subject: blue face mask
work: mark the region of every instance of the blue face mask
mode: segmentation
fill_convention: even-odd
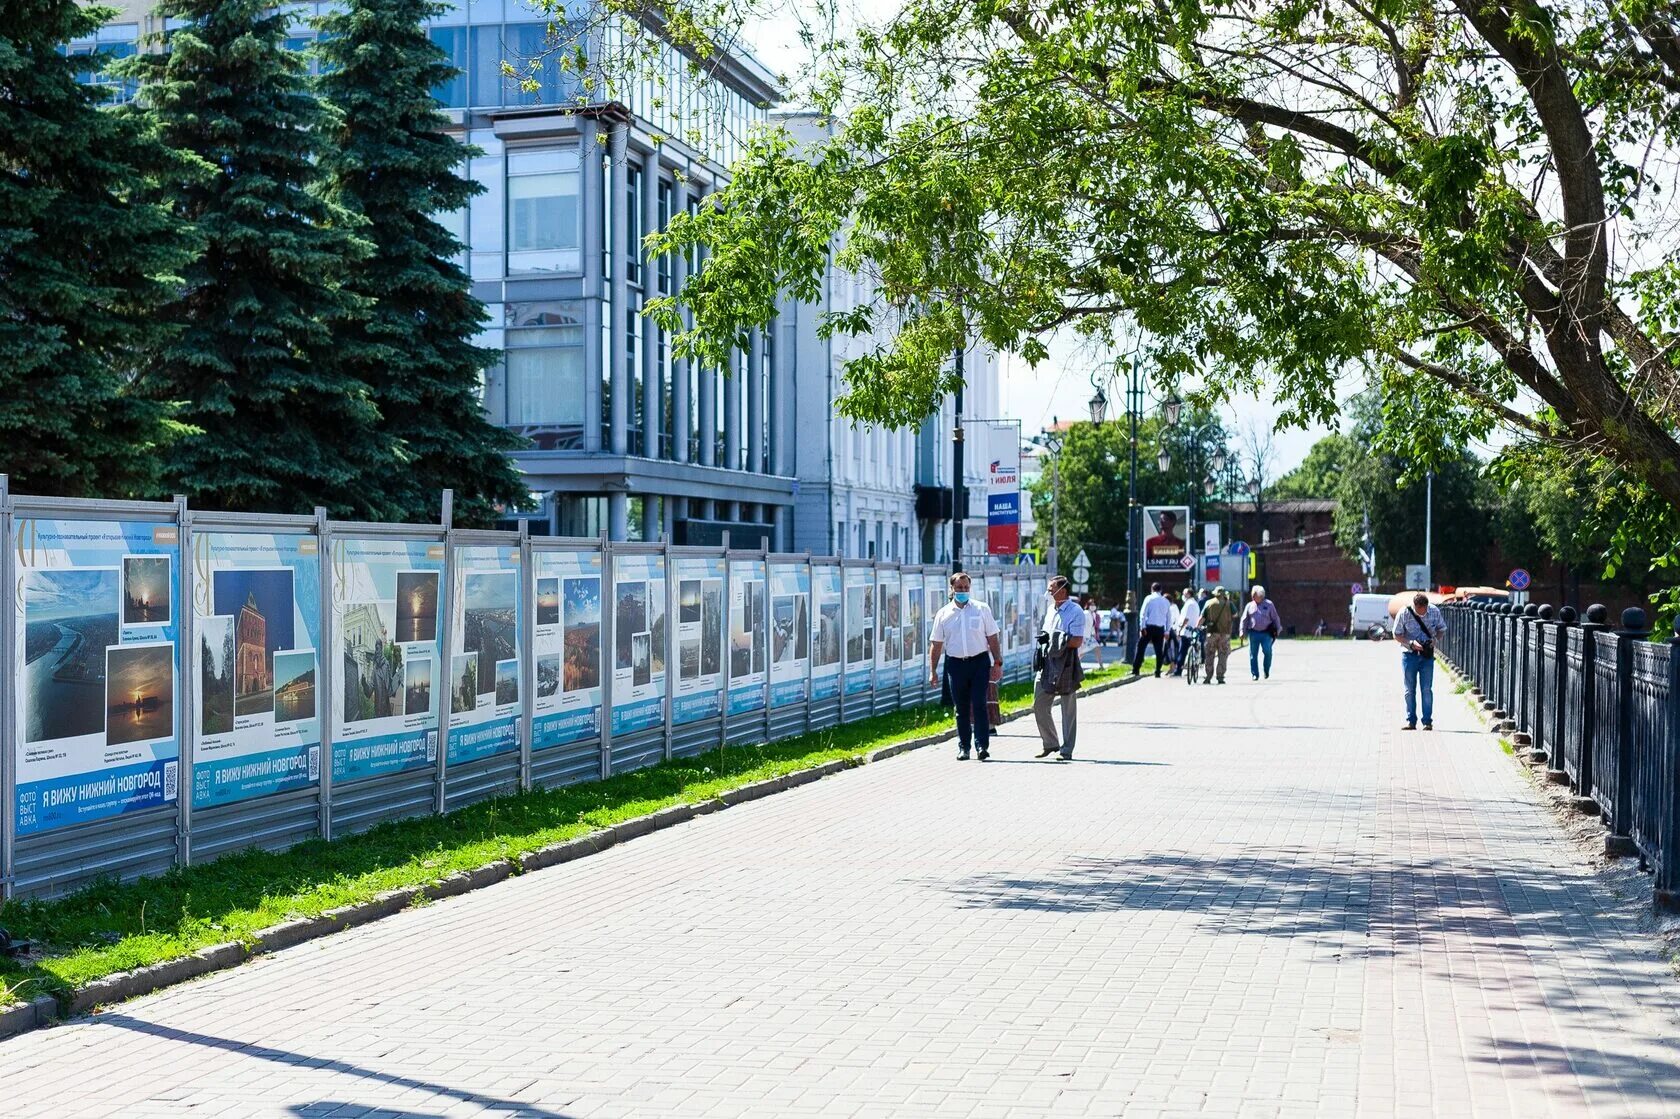
[[[953,600],[959,605],[966,605],[970,599],[970,592],[953,592]]]

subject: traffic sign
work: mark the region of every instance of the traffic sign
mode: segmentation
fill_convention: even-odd
[[[1193,556],[1187,554],[1180,558],[1179,565],[1186,571],[1194,570],[1197,562]]]
[[[1352,584],[1351,591],[1352,594],[1356,595],[1364,593],[1364,589],[1363,584],[1357,582]]]
[[[1249,553],[1250,549],[1249,545],[1245,542],[1238,540],[1234,540],[1225,549],[1228,554],[1239,557],[1245,556]]]
[[[1527,590],[1531,582],[1531,575],[1526,569],[1518,568],[1512,571],[1508,577],[1507,586],[1513,590],[1522,591]]]
[[[1085,549],[1082,547],[1073,561],[1073,566],[1089,568],[1091,566],[1091,562]]]

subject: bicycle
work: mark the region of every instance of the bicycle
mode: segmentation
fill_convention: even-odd
[[[1182,635],[1181,639],[1186,641],[1182,669],[1187,684],[1192,685],[1197,684],[1204,662],[1203,631],[1199,628]]]

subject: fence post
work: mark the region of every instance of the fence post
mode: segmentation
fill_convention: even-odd
[[[1668,639],[1667,684],[1667,740],[1665,744],[1667,767],[1666,778],[1660,786],[1666,790],[1666,801],[1661,815],[1660,856],[1654,883],[1654,902],[1657,909],[1668,912],[1680,911],[1680,618],[1676,618],[1673,635]]]
[[[1567,784],[1568,779],[1565,766],[1564,751],[1565,723],[1570,714],[1567,710],[1567,640],[1569,628],[1577,623],[1577,613],[1573,607],[1563,606],[1558,612],[1558,624],[1552,636],[1554,643],[1554,656],[1552,684],[1555,700],[1549,732],[1550,736],[1547,763],[1547,777],[1553,784]]]
[[[1616,791],[1605,842],[1606,854],[1613,857],[1634,856],[1638,852],[1631,836],[1633,813],[1634,749],[1632,726],[1634,696],[1633,677],[1633,643],[1649,636],[1645,611],[1631,606],[1622,612],[1618,643],[1616,697],[1618,726],[1617,775]]]
[[[611,769],[614,666],[616,662],[616,585],[617,577],[612,542],[607,531],[603,530],[601,536],[602,571],[603,575],[602,596],[603,610],[600,670],[601,690],[600,779],[605,780],[611,775]],[[609,615],[606,611],[610,602],[614,613]]]
[[[535,677],[534,636],[536,614],[534,561],[528,519],[520,518],[518,540],[521,616],[517,619],[516,632],[519,636],[520,710],[517,735],[520,754],[519,788],[524,792],[531,788],[532,751],[534,722]]]
[[[1532,663],[1530,678],[1531,695],[1529,709],[1529,759],[1531,763],[1542,763],[1548,759],[1546,733],[1548,686],[1544,657],[1548,633],[1548,625],[1555,615],[1551,604],[1542,604],[1537,607],[1530,637],[1530,656]]]
[[[14,742],[16,697],[12,686],[0,688],[0,793],[0,903],[10,898],[14,889],[14,857],[16,818],[16,775],[17,756]],[[10,664],[15,648],[16,600],[16,576],[13,569],[15,554],[12,536],[12,507],[8,475],[0,472],[0,649],[4,650],[3,660]]]
[[[1480,603],[1477,608],[1478,627],[1477,646],[1477,692],[1481,699],[1481,706],[1484,711],[1492,712],[1496,706],[1493,696],[1493,635],[1495,623],[1495,605],[1491,603]]]
[[[335,690],[334,637],[332,595],[333,561],[330,524],[326,507],[316,507],[315,526],[319,579],[318,599],[320,614],[320,648],[317,653],[317,714],[320,733],[318,772],[318,812],[320,835],[327,840],[332,839],[332,776],[333,738],[332,731]],[[440,681],[446,678],[447,670],[439,670]]]
[[[1582,675],[1582,705],[1578,716],[1581,721],[1581,757],[1579,761],[1576,788],[1576,810],[1596,815],[1601,809],[1591,795],[1597,783],[1594,760],[1594,745],[1597,705],[1604,697],[1598,695],[1594,667],[1596,655],[1596,633],[1607,630],[1608,610],[1601,603],[1588,606],[1585,619],[1580,627],[1583,632],[1581,669]]]
[[[438,750],[436,767],[435,811],[441,815],[445,810],[449,744],[453,707],[453,620],[456,604],[456,565],[453,522],[453,490],[447,488],[442,492],[440,522],[443,533],[444,564],[441,585],[445,590],[440,608],[443,612],[443,634],[440,653],[441,671],[449,673],[449,685],[439,704]]]
[[[174,495],[178,551],[177,580],[181,605],[177,606],[177,636],[176,655],[178,676],[175,717],[178,757],[177,768],[178,833],[176,863],[181,866],[190,865],[193,790],[195,783],[193,768],[197,742],[197,721],[190,716],[193,709],[193,674],[189,668],[193,640],[193,618],[191,580],[194,569],[192,514],[184,495]]]

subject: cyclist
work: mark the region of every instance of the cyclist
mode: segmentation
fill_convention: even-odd
[[[1202,636],[1201,623],[1202,607],[1193,587],[1186,587],[1183,593],[1177,624],[1178,639],[1173,674],[1182,676],[1186,659],[1193,645],[1195,650],[1192,674],[1199,670],[1202,657]]]

